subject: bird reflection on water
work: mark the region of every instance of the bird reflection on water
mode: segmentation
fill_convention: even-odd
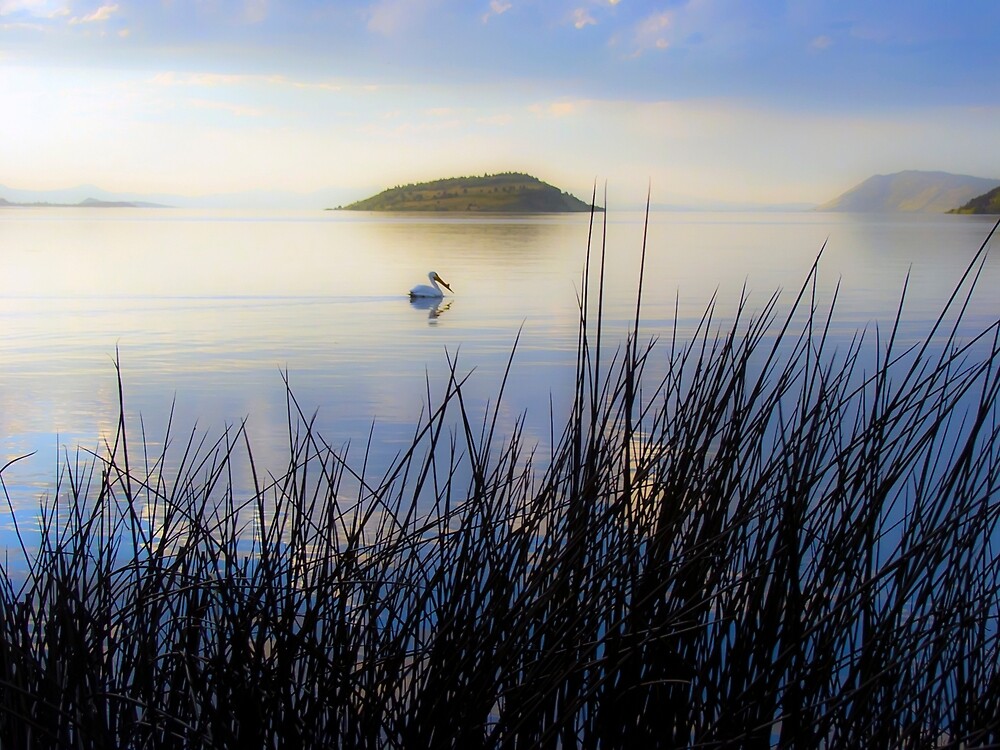
[[[428,311],[428,324],[432,325],[436,324],[438,318],[451,307],[454,301],[443,302],[442,298],[422,297],[411,297],[410,302],[411,306],[417,309]]]

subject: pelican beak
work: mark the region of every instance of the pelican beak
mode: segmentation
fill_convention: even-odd
[[[448,283],[444,281],[441,277],[436,274],[435,275],[435,280],[441,284],[450,291],[452,291],[452,289]]]

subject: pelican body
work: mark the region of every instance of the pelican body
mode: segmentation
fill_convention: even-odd
[[[430,271],[427,276],[432,285],[418,285],[412,288],[409,293],[411,298],[442,298],[444,294],[443,290],[440,288],[439,283],[451,292],[452,290],[449,284],[442,279],[436,272]]]

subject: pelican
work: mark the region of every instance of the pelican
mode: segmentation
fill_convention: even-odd
[[[449,284],[442,279],[436,272],[430,271],[427,278],[431,281],[431,285],[418,285],[412,288],[409,293],[411,298],[441,298],[445,295],[438,285],[438,282],[451,292],[452,290]]]

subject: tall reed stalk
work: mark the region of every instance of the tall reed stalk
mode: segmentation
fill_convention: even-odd
[[[590,246],[583,283],[574,409],[543,466],[523,439],[520,423],[501,441],[495,433],[500,404],[478,418],[466,405],[456,362],[445,394],[414,434],[412,446],[380,477],[325,442],[288,391],[288,464],[278,471],[259,466],[241,425],[211,442],[193,433],[175,447],[169,428],[158,454],[127,432],[123,402],[116,435],[100,454],[68,457],[53,497],[37,514],[38,534],[23,532],[22,574],[13,563],[0,575],[0,743],[4,747],[100,748],[337,747],[984,747],[1000,745],[1000,562],[996,550],[1000,509],[1000,322],[967,336],[959,325],[990,239],[983,244],[961,286],[921,345],[903,349],[894,326],[836,342],[816,300],[816,267],[783,317],[776,296],[754,315],[743,301],[733,323],[720,329],[709,306],[694,337],[644,342],[640,324],[642,280],[630,335],[610,347],[602,330],[604,236],[592,272]],[[253,492],[235,474],[245,462]]]

